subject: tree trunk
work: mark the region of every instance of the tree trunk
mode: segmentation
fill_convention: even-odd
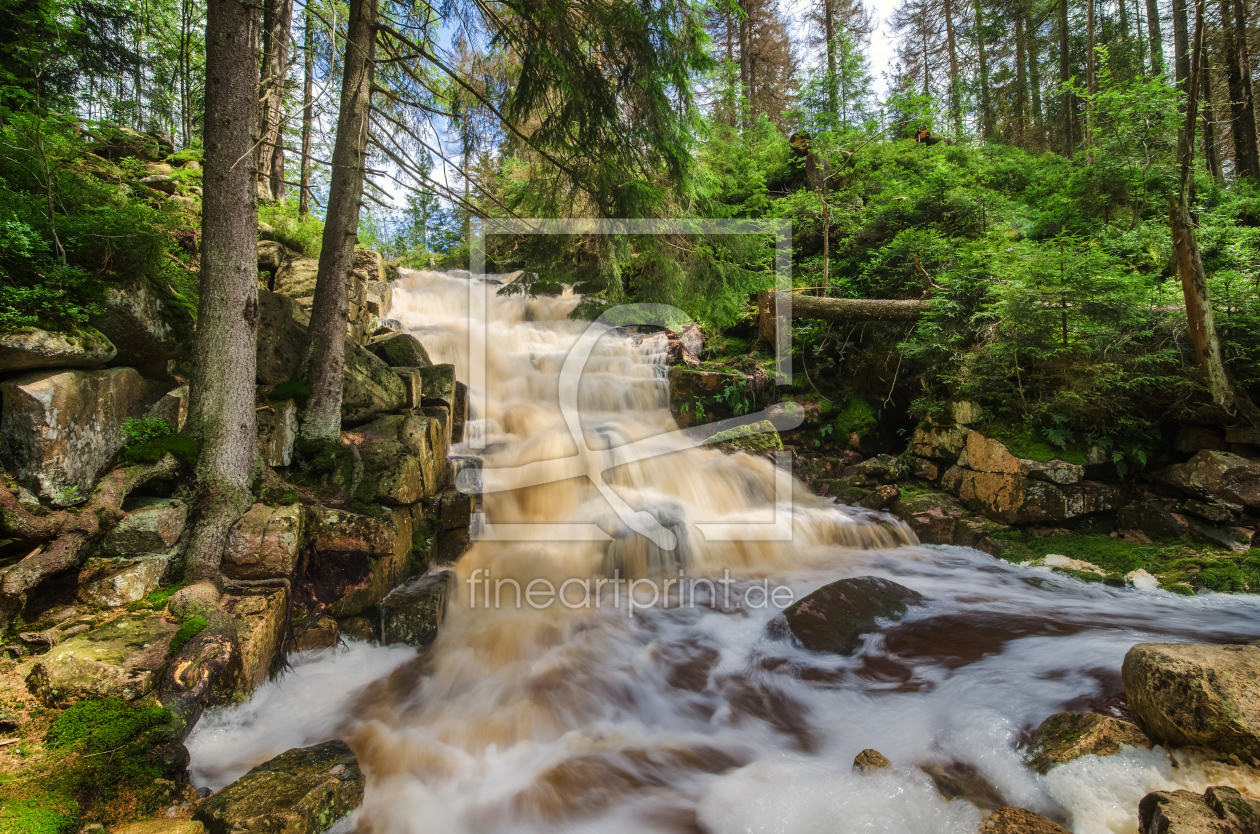
[[[311,320],[310,340],[303,368],[311,393],[300,434],[307,440],[338,442],[340,435],[344,354],[348,315],[347,281],[352,268],[365,178],[367,134],[378,9],[377,0],[355,0],[350,4],[348,33],[345,47],[343,83],[333,155],[329,196]]]
[[[1193,175],[1194,140],[1198,114],[1198,92],[1206,0],[1198,0],[1191,72],[1188,87],[1186,114],[1182,129],[1180,183],[1179,194],[1170,195],[1170,227],[1196,359],[1215,404],[1231,415],[1239,413],[1255,426],[1260,427],[1260,412],[1247,396],[1235,389],[1224,365],[1206,280],[1206,274],[1189,210]]]
[[[299,207],[299,218],[305,220],[310,216],[311,188],[311,159],[313,108],[313,95],[314,17],[308,9],[304,16],[304,62],[302,144]]]
[[[1059,51],[1060,75],[1061,84],[1067,84],[1071,77],[1069,48],[1070,44],[1068,25],[1068,0],[1058,0],[1058,22],[1060,47]],[[1074,149],[1073,126],[1073,96],[1069,93],[1064,91],[1062,98],[1064,141],[1064,154],[1070,162],[1073,157]]]
[[[1187,85],[1190,74],[1190,55],[1188,15],[1187,0],[1171,0],[1174,35],[1174,70],[1176,87],[1184,95],[1187,91]]]
[[[1086,67],[1086,84],[1090,99],[1087,106],[1084,143],[1086,151],[1086,166],[1092,166],[1094,161],[1093,151],[1094,133],[1094,110],[1093,97],[1096,93],[1095,38],[1096,34],[1095,28],[1096,0],[1086,0],[1087,6],[1087,44]]]
[[[961,138],[963,134],[962,117],[962,103],[959,86],[959,69],[954,22],[954,13],[952,0],[944,0],[943,7],[943,14],[945,19],[949,68],[949,78],[950,88],[949,95],[954,134],[955,138]]]
[[[1130,36],[1130,25],[1127,7],[1127,0],[1119,0],[1118,5],[1120,34],[1122,39],[1127,43]]]
[[[1231,112],[1230,129],[1234,151],[1235,174],[1240,177],[1250,177],[1252,169],[1250,161],[1250,148],[1246,140],[1247,134],[1241,127],[1245,110],[1242,76],[1239,64],[1239,54],[1234,34],[1232,8],[1230,0],[1221,0],[1220,4],[1223,47]]]
[[[839,109],[839,94],[837,82],[837,67],[835,49],[835,37],[836,37],[833,5],[836,0],[823,0],[824,32],[826,39],[826,49],[828,74],[827,79],[827,90],[829,110],[832,114],[837,114]]]
[[[263,35],[264,49],[259,97],[261,141],[258,146],[258,181],[274,199],[282,200],[284,196],[283,102],[289,57],[293,0],[264,0]]]
[[[1215,117],[1211,89],[1211,67],[1209,53],[1205,48],[1202,52],[1202,65],[1200,71],[1200,94],[1203,104],[1203,139],[1206,170],[1218,184],[1223,183],[1223,179],[1215,132]]]
[[[256,174],[253,149],[258,137],[257,75],[259,22],[256,7],[236,0],[210,0],[207,4],[204,186],[199,311],[194,343],[194,367],[186,432],[200,440],[192,514],[193,528],[186,556],[189,575],[196,579],[216,578],[228,529],[251,505],[251,477],[257,452],[255,412],[255,347],[258,316],[256,247],[257,221]]]
[[[1162,37],[1158,7],[1156,0],[1146,0],[1147,26],[1151,65],[1151,75],[1160,76],[1164,71],[1164,58],[1162,46]]]
[[[1045,126],[1041,94],[1041,83],[1037,32],[1031,11],[1027,7],[1025,11],[1026,37],[1029,71],[1029,80],[1037,147],[1043,147],[1046,141]]]
[[[1141,0],[1134,0],[1134,18],[1135,28],[1137,35],[1136,40],[1138,47],[1138,52],[1139,66],[1148,66],[1147,60],[1148,42],[1146,38],[1143,34],[1144,28],[1144,22],[1142,16],[1142,5]]]
[[[976,0],[974,7],[981,93],[981,137],[986,142],[990,140],[993,130],[993,112],[989,79],[989,69],[985,46],[984,20],[981,0]]]
[[[739,25],[740,53],[740,78],[743,97],[749,109],[745,117],[745,127],[749,127],[751,120],[751,69],[750,62],[751,58],[749,49],[750,37],[748,29],[748,5],[747,0],[741,0],[740,8],[742,12]]]
[[[1233,0],[1234,12],[1235,38],[1242,84],[1242,110],[1240,120],[1235,127],[1242,135],[1247,148],[1247,157],[1248,169],[1246,175],[1260,180],[1260,153],[1257,148],[1257,137],[1251,77],[1252,71],[1249,59],[1248,38],[1248,21],[1245,0]]]
[[[798,319],[860,322],[883,321],[915,321],[930,309],[930,301],[917,299],[900,300],[828,298],[767,291],[759,291],[758,300],[759,322],[759,337],[774,344],[775,322],[778,308],[777,297],[781,295],[791,295],[791,318]]]
[[[1015,126],[1014,133],[1015,143],[1020,146],[1024,146],[1024,141],[1027,130],[1027,92],[1025,32],[1023,24],[1023,9],[1017,7],[1015,17],[1016,77],[1016,85],[1014,122]]]

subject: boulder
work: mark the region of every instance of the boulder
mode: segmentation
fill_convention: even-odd
[[[905,473],[900,460],[892,455],[881,454],[862,461],[854,466],[854,473],[868,478],[886,480],[897,480]]]
[[[699,357],[704,347],[704,339],[698,322],[693,322],[677,332],[667,328],[665,332],[667,348],[666,362],[670,365],[685,365],[689,367],[697,367],[700,363]]]
[[[161,818],[151,820],[128,823],[110,828],[110,834],[204,834],[205,828],[201,822],[194,820]]]
[[[309,314],[287,296],[265,290],[258,290],[259,310],[256,349],[256,381],[264,385],[272,385],[293,378],[298,374],[309,341],[308,330]]]
[[[367,281],[366,289],[367,307],[369,312],[380,320],[387,319],[392,309],[392,285],[388,281],[376,280]]]
[[[1176,452],[1192,454],[1204,450],[1228,451],[1229,443],[1216,431],[1200,427],[1183,425],[1179,429],[1174,441],[1174,448]]]
[[[143,599],[159,587],[161,581],[169,575],[174,564],[174,556],[159,556],[130,560],[88,559],[78,575],[77,599],[86,605],[107,608],[120,607]]]
[[[295,594],[309,610],[323,612],[339,620],[357,615],[380,604],[388,592],[405,581],[411,570],[412,535],[413,529],[410,512],[393,512],[387,509],[380,519],[318,506],[308,506],[306,520],[308,541],[304,572],[295,585]]]
[[[369,351],[392,367],[426,368],[433,365],[423,345],[417,337],[410,333],[392,333],[373,340],[368,347]]]
[[[1260,508],[1260,463],[1226,452],[1211,450],[1198,451],[1187,463],[1173,465],[1153,474],[1154,479],[1188,496],[1204,499],[1220,499],[1251,508]]]
[[[429,556],[431,562],[435,564],[453,564],[465,553],[470,545],[470,532],[467,528],[441,531],[434,537],[430,547]]]
[[[236,596],[226,596],[221,604],[222,610],[236,622],[241,664],[236,690],[240,695],[248,694],[266,681],[278,660],[285,631],[287,615],[287,595],[284,589],[261,588]]]
[[[422,509],[425,518],[437,521],[443,530],[467,529],[470,524],[475,502],[474,496],[460,492],[453,487],[449,487],[427,501]]]
[[[121,125],[103,124],[84,131],[94,140],[87,147],[92,153],[115,162],[130,156],[141,161],[156,162],[163,158],[162,147],[158,139]]]
[[[1260,646],[1162,643],[1147,643],[1133,646],[1125,656],[1122,673],[1129,706],[1139,727],[1154,741],[1175,747],[1203,747],[1221,755],[1235,755],[1252,765],[1260,761]]]
[[[358,344],[346,339],[345,346],[345,371],[343,379],[342,406],[342,420],[354,422],[363,422],[377,414],[402,408],[407,396],[405,385],[388,365]]]
[[[107,370],[31,372],[0,383],[3,412],[0,416],[0,462],[22,485],[63,505],[87,498],[98,475],[124,443],[123,422],[146,412],[148,386],[133,368],[112,368]]]
[[[427,406],[444,407],[453,411],[456,383],[454,365],[448,364],[421,367],[422,384],[422,405]]]
[[[983,471],[954,467],[942,477],[942,487],[948,491],[955,490],[965,506],[1007,524],[1029,524],[1059,521],[1083,515],[1115,509],[1121,503],[1123,495],[1119,487],[1088,481],[1066,485],[1028,478],[1021,474]]]
[[[716,402],[716,398],[730,385],[743,385],[743,377],[735,374],[712,371],[694,370],[681,364],[670,368],[669,374],[670,408],[681,427],[687,427],[710,421],[709,417],[717,417],[717,412],[726,413]]]
[[[978,424],[984,419],[984,411],[980,404],[969,401],[957,401],[951,403],[951,414],[954,422],[962,426]]]
[[[867,773],[892,767],[889,760],[877,750],[868,748],[861,751],[855,758],[852,767],[852,771],[858,773]]]
[[[17,328],[0,334],[0,375],[37,368],[86,366],[101,365],[111,361],[117,356],[117,350],[110,340],[94,328],[84,326],[71,333],[48,331],[31,327]]]
[[[261,240],[256,242],[257,269],[261,272],[275,273],[290,254],[290,250],[282,244],[276,241],[266,240]]]
[[[1246,424],[1241,424],[1232,426],[1226,428],[1225,438],[1228,443],[1233,444],[1243,444],[1253,446],[1260,446],[1260,428]]]
[[[923,597],[915,591],[883,578],[865,576],[836,581],[814,591],[783,611],[772,623],[773,632],[781,634],[785,631],[797,643],[807,650],[848,655],[860,645],[860,635],[876,630],[878,619],[899,619],[909,605],[919,605]]]
[[[447,486],[448,472],[446,459],[447,447],[442,425],[432,417],[412,414],[408,415],[387,415],[362,428],[358,433],[363,438],[362,453],[365,466],[375,481],[379,495],[390,504],[408,506],[423,497],[436,495]]]
[[[463,441],[463,436],[468,414],[468,391],[465,383],[457,381],[455,387],[455,399],[452,405],[452,442],[459,443]]]
[[[365,273],[368,280],[382,282],[386,282],[386,276],[382,256],[376,251],[364,248],[355,248],[353,270]]]
[[[384,599],[381,606],[382,624],[382,644],[387,645],[399,643],[420,647],[432,643],[436,638],[456,581],[454,571],[443,570],[435,573],[430,573],[391,591]]]
[[[271,287],[273,292],[293,298],[309,298],[314,296],[318,272],[318,259],[305,257],[301,254],[286,250],[282,260],[275,270]]]
[[[1138,803],[1139,834],[1247,834],[1260,830],[1256,820],[1260,817],[1260,801],[1245,796],[1231,786],[1209,787],[1203,796],[1187,790],[1153,792],[1147,795]]]
[[[134,181],[140,185],[168,196],[174,195],[177,190],[177,183],[173,178],[165,174],[152,174]]]
[[[1189,499],[1182,503],[1180,508],[1186,513],[1219,524],[1226,524],[1238,519],[1238,511],[1242,509],[1238,505],[1219,502],[1206,502],[1195,499]]]
[[[415,409],[422,407],[423,389],[423,378],[418,367],[394,367],[393,370],[403,383],[406,390],[406,396],[403,408]]]
[[[1031,766],[1043,775],[1056,765],[1068,762],[1086,755],[1113,755],[1119,752],[1121,744],[1149,749],[1153,744],[1135,724],[1109,716],[1097,714],[1061,712],[1050,716],[1035,731],[1031,748]]]
[[[233,579],[265,579],[291,576],[296,566],[302,543],[304,512],[301,504],[277,507],[257,503],[230,529],[222,562],[224,574]]]
[[[162,396],[150,410],[148,416],[165,420],[177,433],[182,429],[187,419],[189,402],[189,386],[183,385]]]
[[[388,440],[374,440],[364,445],[361,452],[363,463],[374,488],[376,500],[395,506],[407,506],[419,501],[425,494],[425,485],[421,472],[420,461],[413,455],[409,454],[401,442]]]
[[[1116,525],[1118,529],[1140,532],[1153,541],[1184,537],[1189,531],[1189,526],[1184,517],[1179,517],[1158,504],[1132,504],[1119,509],[1116,514]]]
[[[337,621],[327,616],[318,616],[310,624],[296,633],[294,638],[293,649],[298,652],[335,647],[340,639],[339,629]]]
[[[902,490],[892,508],[893,512],[910,526],[922,544],[955,544],[955,531],[959,521],[967,513],[956,499],[944,493],[932,492],[909,492]]]
[[[138,612],[120,617],[88,632],[75,635],[55,646],[35,663],[26,681],[29,690],[43,705],[62,709],[82,699],[113,697],[134,700],[150,692],[155,685],[158,674],[165,664],[168,646],[178,627],[158,612]]]
[[[149,378],[166,377],[166,362],[184,356],[191,344],[194,324],[191,313],[142,281],[128,282],[103,282],[104,297],[100,303],[102,311],[90,318],[90,323],[117,347],[116,364],[137,367]]]
[[[364,792],[365,780],[355,756],[343,741],[328,741],[313,747],[292,749],[253,769],[200,804],[194,814],[194,819],[204,824],[209,834],[317,834],[326,830],[361,804]]]
[[[959,427],[918,426],[912,436],[910,447],[911,454],[924,458],[951,462],[956,460],[966,446],[967,432]]]
[[[1251,549],[1253,539],[1256,535],[1256,530],[1251,528],[1231,526],[1216,526],[1193,523],[1190,526],[1193,533],[1197,536],[1220,548],[1232,551],[1236,553],[1246,553]]]
[[[1057,484],[1066,485],[1078,483],[1084,477],[1084,467],[1056,459],[1045,462],[1016,458],[1004,444],[995,439],[989,438],[973,430],[968,432],[966,442],[966,467],[978,472],[995,473],[1026,477]]]
[[[1072,834],[1065,828],[1041,815],[1020,807],[1012,806],[1004,806],[994,810],[981,825],[980,834]]]
[[[126,515],[100,543],[98,552],[108,556],[124,557],[145,554],[165,554],[178,543],[184,530],[188,512],[187,506],[179,499],[143,496],[129,498],[125,505]]]
[[[363,642],[374,643],[378,640],[378,632],[376,624],[366,616],[353,616],[337,621],[340,634],[347,639]]]
[[[900,494],[900,488],[895,484],[885,484],[876,487],[870,493],[859,500],[857,505],[867,509],[879,511],[890,509],[896,502]]]
[[[265,465],[272,467],[284,467],[290,465],[298,430],[297,407],[293,399],[273,403],[269,407],[257,411],[257,439],[259,453]]]

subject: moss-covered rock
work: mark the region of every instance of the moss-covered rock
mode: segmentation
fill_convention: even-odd
[[[368,348],[372,353],[392,367],[403,367],[426,368],[433,364],[423,344],[411,333],[392,333],[373,340]]]
[[[756,423],[736,427],[715,435],[708,441],[729,454],[741,451],[753,455],[772,455],[783,450],[783,443],[773,424],[768,420],[763,420]]]
[[[1185,463],[1172,466],[1154,473],[1154,479],[1191,497],[1209,499],[1222,499],[1245,507],[1260,508],[1260,465],[1246,458],[1226,452],[1202,450]]]
[[[32,694],[46,706],[65,707],[84,699],[110,697],[134,700],[151,691],[166,661],[168,646],[177,629],[176,625],[158,612],[138,612],[120,617],[93,630],[73,637],[55,646],[35,664],[27,678],[27,685]]]
[[[888,579],[866,576],[841,580],[825,585],[795,603],[772,621],[772,631],[791,637],[797,643],[808,650],[849,655],[859,646],[861,635],[876,630],[878,619],[898,619],[910,605],[919,605],[923,596]]]
[[[1135,724],[1112,717],[1098,714],[1061,712],[1050,716],[1036,729],[1031,749],[1030,765],[1043,775],[1056,765],[1068,762],[1086,755],[1113,755],[1119,752],[1121,744],[1149,749],[1153,743]]]
[[[388,365],[358,344],[347,338],[345,342],[345,371],[343,379],[342,406],[342,419],[351,422],[363,422],[380,413],[397,410],[402,407],[406,399],[406,389],[404,384]],[[453,366],[447,366],[452,368],[452,387],[453,383]]]
[[[255,768],[202,803],[195,812],[194,819],[204,824],[209,834],[320,834],[362,803],[365,781],[355,756],[343,741],[330,741],[313,747],[290,750]]]
[[[435,640],[444,617],[448,601],[454,589],[455,575],[453,571],[441,570],[421,577],[390,592],[381,604],[382,622],[382,643],[386,645],[400,643],[419,647],[430,644]]]
[[[71,333],[48,331],[32,327],[18,328],[0,333],[0,372],[8,373],[38,368],[59,367],[80,367],[104,364],[114,360],[118,351],[111,341],[94,328],[84,326]]]
[[[1231,834],[1260,830],[1260,801],[1244,796],[1235,788],[1224,786],[1209,787],[1203,796],[1186,790],[1152,792],[1146,795],[1139,804],[1138,814],[1140,831],[1161,834]]]

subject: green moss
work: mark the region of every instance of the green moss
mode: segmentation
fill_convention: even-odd
[[[19,799],[4,801],[0,806],[0,834],[64,834],[75,829],[78,818],[78,806],[69,798],[61,798],[61,801],[51,800],[54,804],[48,804],[50,800]]]
[[[268,396],[272,401],[278,401],[292,399],[303,399],[310,396],[311,390],[308,384],[301,380],[292,379],[278,383],[272,390]]]
[[[1177,583],[1173,583],[1165,585],[1161,583],[1161,589],[1175,594],[1187,596],[1192,596],[1196,593],[1192,587]]]
[[[1008,426],[998,425],[986,425],[982,433],[999,440],[1007,446],[1011,453],[1017,457],[1042,462],[1048,462],[1055,459],[1078,465],[1084,466],[1088,464],[1088,459],[1084,452],[1074,449],[1061,450],[1056,448],[1047,441],[1040,438],[1029,428],[1012,429]]]
[[[173,435],[136,443],[131,443],[123,447],[119,454],[119,459],[128,464],[155,463],[169,453],[190,466],[195,464],[200,451],[199,444],[192,438],[180,435]]]
[[[208,620],[202,616],[195,616],[182,623],[171,641],[168,652],[172,656],[176,654],[194,637],[208,626]]]
[[[850,397],[839,410],[832,422],[834,437],[839,438],[847,438],[854,433],[861,437],[871,434],[878,427],[878,419],[873,409],[867,401],[858,397]]]
[[[764,420],[754,424],[737,427],[714,435],[710,442],[719,445],[732,451],[741,450],[753,455],[771,451],[781,451],[783,447],[780,436],[770,421]]]

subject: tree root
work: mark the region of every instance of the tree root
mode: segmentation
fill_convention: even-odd
[[[24,608],[30,591],[48,577],[77,567],[80,563],[85,546],[112,529],[125,514],[121,507],[128,494],[146,482],[175,473],[182,464],[169,453],[156,463],[126,466],[112,470],[99,482],[87,504],[75,511],[64,510],[41,516],[33,515],[21,505],[8,489],[0,489],[0,533],[19,540],[49,544],[34,551],[5,574],[0,585],[0,628],[6,628]]]

